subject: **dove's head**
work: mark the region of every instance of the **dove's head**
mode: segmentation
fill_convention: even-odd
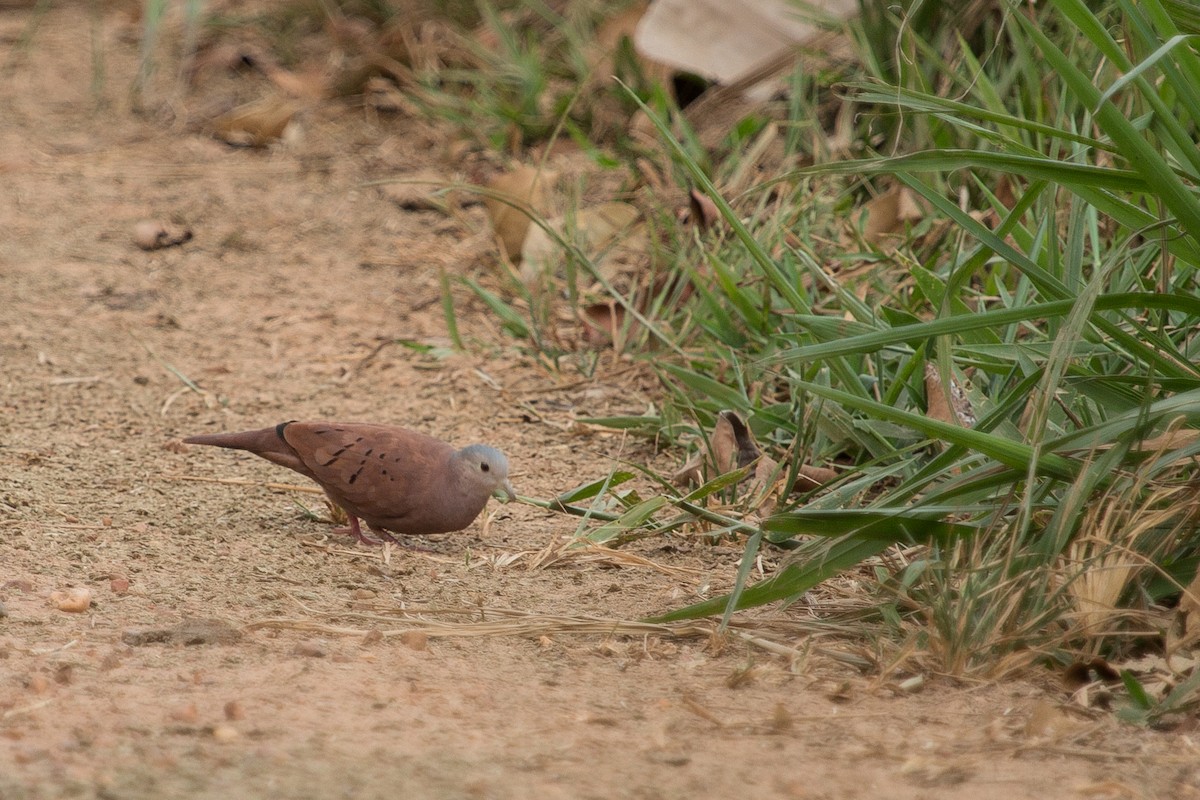
[[[476,444],[463,448],[457,452],[456,459],[466,485],[484,490],[490,495],[502,496],[509,501],[516,500],[516,494],[508,479],[509,466],[506,456],[494,447]]]

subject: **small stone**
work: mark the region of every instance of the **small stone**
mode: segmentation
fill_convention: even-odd
[[[67,590],[54,591],[50,595],[50,603],[59,610],[70,613],[83,613],[90,607],[92,596],[91,591],[85,587],[73,587]]]
[[[195,724],[199,718],[199,712],[195,703],[188,703],[188,704],[172,710],[169,715],[172,720],[187,724]]]
[[[299,656],[313,658],[322,658],[327,655],[327,651],[325,647],[319,643],[312,640],[308,641],[297,643],[293,649],[292,653]]]
[[[240,735],[238,730],[231,725],[215,725],[212,730],[212,735],[215,740],[223,743],[232,741],[238,738]]]
[[[128,594],[130,587],[130,582],[128,579],[119,577],[110,579],[110,589],[115,595],[122,596]]]
[[[232,721],[236,721],[244,719],[245,715],[244,709],[240,702],[236,700],[231,700],[224,705],[224,715],[226,720]]]

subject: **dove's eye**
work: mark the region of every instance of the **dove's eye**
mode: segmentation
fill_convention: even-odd
[[[480,467],[483,472],[489,472],[490,470],[490,465],[485,462],[484,462],[480,464]]]

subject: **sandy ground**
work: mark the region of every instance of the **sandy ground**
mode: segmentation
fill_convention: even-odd
[[[81,7],[49,10],[26,51],[17,46],[31,19],[28,9],[0,12],[0,448],[0,799],[79,797],[782,798],[1200,798],[1200,757],[1193,736],[1131,730],[1107,718],[1058,710],[1068,699],[1052,679],[967,687],[930,675],[918,693],[810,650],[805,606],[758,614],[762,637],[806,655],[792,658],[698,628],[633,630],[616,626],[729,586],[739,551],[680,540],[631,548],[638,560],[563,550],[577,521],[524,505],[493,506],[468,531],[431,538],[427,552],[361,547],[332,534],[319,496],[267,484],[304,485],[304,479],[250,456],[177,444],[188,433],[260,427],[295,417],[406,424],[455,442],[486,441],[508,452],[520,493],[544,498],[605,474],[621,459],[675,463],[683,455],[570,425],[576,416],[642,412],[654,399],[655,383],[630,364],[604,362],[595,377],[548,373],[523,356],[469,296],[457,296],[468,354],[422,353],[394,340],[446,345],[437,269],[476,274],[502,292],[482,263],[461,260],[487,228],[477,207],[456,218],[401,208],[366,180],[435,168],[436,137],[410,119],[367,114],[353,103],[328,103],[305,113],[300,137],[266,152],[231,148],[183,125],[181,109],[161,100],[141,117],[127,108],[137,42],[123,13],[104,11],[94,29]],[[147,217],[191,228],[196,237],[182,247],[145,253],[132,245],[133,226]],[[83,614],[60,611],[51,593],[88,588],[93,602]],[[103,80],[93,89],[94,52],[103,55]]]

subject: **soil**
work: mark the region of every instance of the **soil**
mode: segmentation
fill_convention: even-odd
[[[581,416],[641,413],[655,401],[656,383],[634,361],[602,356],[594,373],[545,370],[466,292],[455,292],[465,354],[448,348],[439,274],[470,274],[503,293],[481,253],[492,247],[482,209],[415,210],[370,181],[443,170],[441,132],[407,116],[370,113],[349,100],[311,106],[287,142],[262,150],[233,148],[196,130],[162,87],[140,115],[129,108],[139,29],[124,10],[0,4],[0,440],[0,798],[331,797],[521,798],[863,798],[1200,798],[1200,762],[1193,736],[1133,729],[1095,712],[1075,711],[1052,675],[972,685],[929,674],[910,682],[882,668],[855,669],[864,645],[817,633],[812,603],[760,612],[740,634],[716,637],[714,624],[638,628],[630,622],[729,588],[740,552],[687,537],[635,544],[620,553],[570,548],[579,520],[524,504],[492,505],[471,529],[425,540],[425,550],[362,547],[332,533],[328,511],[297,475],[246,454],[180,445],[182,435],[317,418],[402,423],[455,442],[487,441],[508,452],[520,494],[546,499],[633,460],[668,470],[685,456],[573,422]],[[148,218],[195,233],[179,247],[144,252],[133,244],[135,225]],[[221,99],[228,86],[217,80],[189,98],[188,109]],[[86,611],[60,611],[61,591],[90,591]]]

